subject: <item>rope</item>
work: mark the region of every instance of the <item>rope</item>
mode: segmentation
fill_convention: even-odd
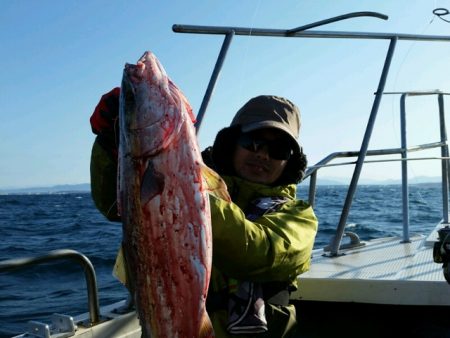
[[[438,17],[442,20],[448,23],[450,23],[450,21],[442,17],[450,14],[449,10],[445,8],[437,8],[432,11],[434,15]]]

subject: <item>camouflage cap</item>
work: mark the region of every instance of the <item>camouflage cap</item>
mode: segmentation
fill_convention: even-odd
[[[240,125],[243,132],[248,132],[265,128],[275,128],[283,131],[290,136],[297,150],[300,151],[300,147],[297,140],[299,136],[300,124],[300,112],[298,107],[293,103],[285,98],[271,95],[261,95],[251,99],[237,112],[230,125],[231,126]]]

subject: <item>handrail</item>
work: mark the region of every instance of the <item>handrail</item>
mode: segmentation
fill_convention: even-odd
[[[226,35],[233,31],[235,35],[250,36],[280,37],[297,38],[327,38],[350,39],[366,39],[389,40],[395,38],[399,40],[420,41],[450,41],[450,36],[429,35],[398,33],[364,32],[334,31],[309,30],[297,32],[293,34],[290,34],[291,29],[273,29],[229,26],[208,26],[198,25],[174,24],[171,29],[177,33],[207,34],[218,35]]]
[[[364,11],[350,13],[327,19],[290,29],[276,29],[254,28],[227,26],[210,26],[196,25],[174,24],[171,29],[177,33],[209,34],[226,36],[223,43],[199,110],[197,114],[197,119],[195,126],[198,134],[205,113],[206,111],[232,40],[235,35],[254,36],[285,37],[310,38],[332,38],[363,39],[402,40],[425,41],[450,41],[450,36],[425,35],[392,33],[354,32],[309,30],[309,29],[342,20],[361,16],[374,17],[386,20],[389,18],[381,13]]]
[[[197,135],[198,133],[203,119],[204,113],[205,113],[214,89],[216,83],[221,71],[225,57],[227,53],[233,37],[234,35],[234,31],[229,31],[226,35],[223,43],[211,77],[206,91],[203,99],[198,113],[197,113],[195,125]]]
[[[84,271],[86,280],[88,296],[88,302],[90,318],[90,324],[93,325],[97,324],[100,320],[100,315],[97,285],[95,271],[93,266],[89,259],[84,255],[74,250],[66,249],[59,250],[54,250],[40,256],[29,257],[12,259],[0,261],[0,273],[7,272],[17,269],[57,260],[68,259],[72,260],[80,264]]]
[[[386,81],[396,44],[398,39],[395,37],[391,39],[380,78],[377,91],[375,97],[369,117],[358,157],[344,204],[336,233],[330,246],[331,252],[331,256],[339,256],[339,249],[346,225],[347,220],[356,190],[368,148],[369,143],[374,126]]]
[[[442,165],[442,202],[443,224],[449,224],[449,202],[450,168],[448,164],[450,159],[447,138],[443,96],[450,95],[450,93],[445,93],[438,90],[432,91],[388,92],[380,94],[397,94],[401,95],[400,102],[401,137],[401,148],[380,149],[374,150],[367,150],[366,156],[374,156],[400,154],[402,158],[396,159],[369,161],[364,160],[363,163],[375,162],[402,161],[402,169],[401,173],[402,181],[403,227],[403,242],[409,242],[409,197],[407,167],[407,162],[415,160],[423,160],[436,159],[441,161]],[[440,134],[441,134],[440,141],[408,147],[406,139],[406,114],[405,101],[407,96],[423,96],[426,95],[438,95],[439,116]],[[317,174],[318,170],[325,167],[355,164],[358,162],[348,162],[333,164],[329,163],[338,158],[359,157],[360,151],[342,151],[329,154],[313,166],[308,167],[303,181],[310,176],[309,193],[309,202],[314,207],[316,190]],[[430,157],[408,158],[407,153],[426,150],[435,148],[441,148],[441,157]],[[331,256],[336,256],[340,246],[334,247],[338,233],[330,246]],[[345,223],[342,229],[342,234],[345,227]]]
[[[307,169],[303,180],[307,178],[315,172],[319,168],[323,167],[340,165],[347,164],[355,164],[355,162],[350,162],[334,164],[328,165],[331,161],[337,158],[357,157],[359,155],[359,151],[338,151],[340,152],[335,152],[328,155],[323,159],[318,162],[314,165],[309,166]],[[434,142],[430,143],[424,144],[404,148],[391,148],[372,150],[368,150],[366,155],[369,156],[392,155],[397,154],[401,154],[402,151],[413,152],[431,149],[445,145],[445,143],[441,142]],[[386,162],[391,160],[381,160],[378,162]],[[442,157],[438,158],[442,160]],[[366,163],[371,161],[365,161]]]
[[[375,17],[380,19],[387,20],[389,16],[375,12],[363,11],[361,12],[354,12],[334,17],[316,22],[305,25],[300,26],[296,28],[288,30],[286,34],[288,35],[292,35],[298,32],[317,27],[325,25],[331,23],[357,17]]]
[[[354,39],[381,39],[390,41],[389,47],[386,55],[383,68],[373,102],[368,121],[349,188],[339,222],[336,235],[331,246],[331,256],[339,256],[339,251],[340,243],[343,236],[347,218],[349,213],[353,198],[368,148],[369,143],[383,93],[391,62],[397,42],[401,40],[422,41],[441,41],[450,42],[450,36],[427,35],[392,33],[354,32],[308,30],[310,28],[339,20],[339,16],[292,29],[275,29],[236,27],[185,25],[176,24],[172,26],[172,31],[180,33],[209,34],[225,35],[228,37],[241,35],[248,36],[256,36],[298,38],[331,38]],[[229,45],[226,38],[216,64],[221,66],[225,58]],[[214,88],[217,78],[216,73],[217,67],[216,67],[209,83],[207,92]],[[210,97],[209,95],[205,95],[202,105],[201,118],[203,115]],[[316,173],[311,174],[311,179],[314,183],[316,179]],[[343,18],[350,17],[355,14],[350,13],[340,17]],[[377,13],[382,18],[383,14]],[[197,123],[197,130],[199,126]]]

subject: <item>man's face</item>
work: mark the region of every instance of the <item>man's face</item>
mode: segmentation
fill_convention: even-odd
[[[270,185],[276,181],[281,175],[288,161],[291,151],[291,147],[288,139],[285,133],[277,129],[271,128],[265,128],[248,133],[244,133],[238,138],[236,149],[233,158],[233,166],[238,176],[251,182]]]

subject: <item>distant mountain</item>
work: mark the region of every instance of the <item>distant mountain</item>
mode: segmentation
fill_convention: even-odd
[[[0,194],[42,194],[61,193],[84,192],[90,192],[90,183],[84,183],[82,184],[72,184],[58,185],[47,187],[36,187],[18,188],[4,189],[0,189]]]
[[[9,194],[43,194],[60,193],[83,192],[90,192],[90,183],[85,183],[81,184],[73,184],[58,185],[47,187],[36,187],[20,188],[0,189],[0,195]],[[350,178],[331,177],[318,177],[317,181],[317,185],[349,185],[350,181]],[[384,185],[401,184],[401,179],[393,180],[383,180],[361,179],[359,184],[366,185]],[[421,176],[408,179],[410,184],[433,183],[437,183],[441,182],[441,177],[433,177]],[[308,179],[303,184],[309,185],[309,179]]]
[[[329,178],[323,177],[325,178],[318,177],[317,180],[316,184],[319,185],[348,185],[350,181],[350,179],[347,180],[342,178]],[[309,180],[306,181],[309,182]]]
[[[350,185],[351,177],[347,178],[335,177],[323,177],[325,178],[318,177],[317,181],[317,185]],[[401,179],[390,179],[384,180],[366,179],[362,178],[359,180],[359,184],[364,185],[394,185],[402,183]],[[418,177],[409,178],[408,181],[409,184],[436,183],[441,183],[441,177],[418,176]],[[309,179],[305,183],[309,184]]]

